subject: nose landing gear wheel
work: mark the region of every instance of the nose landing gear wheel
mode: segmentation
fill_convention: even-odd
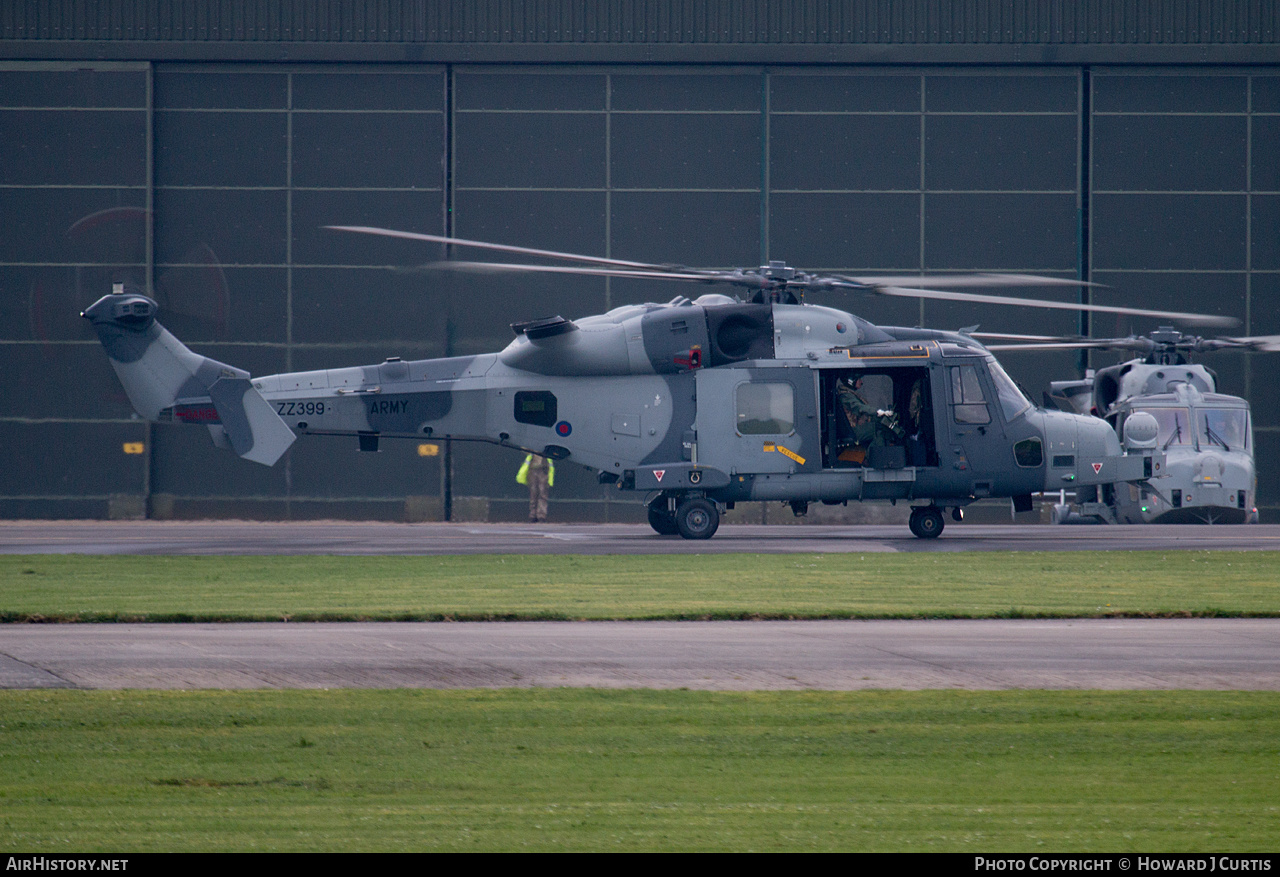
[[[675,514],[675,523],[680,535],[687,539],[709,539],[718,530],[719,514],[714,503],[702,498],[693,498],[685,501],[679,505]]]
[[[930,539],[937,538],[943,531],[945,524],[941,510],[934,506],[914,508],[910,516],[909,525],[911,532],[917,537],[923,539]]]

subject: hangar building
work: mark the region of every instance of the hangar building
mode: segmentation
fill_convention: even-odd
[[[560,314],[573,318],[631,301],[666,300],[685,290],[627,280],[461,276],[414,269],[441,256],[438,248],[324,231],[325,224],[374,225],[636,260],[728,267],[781,259],[807,270],[875,272],[1010,271],[1087,278],[1095,302],[1230,314],[1244,320],[1238,334],[1280,334],[1280,13],[1274,0],[913,0],[292,0],[17,0],[0,5],[0,356],[8,368],[0,399],[0,508],[4,517],[206,517],[520,520],[524,513],[515,452],[486,445],[383,442],[380,454],[358,454],[355,440],[303,439],[271,470],[213,450],[205,430],[138,422],[80,311],[121,279],[150,288],[168,328],[199,351],[257,374],[497,350],[511,339],[510,322]],[[1220,353],[1209,360],[1224,391],[1251,398],[1254,409],[1263,520],[1280,520],[1280,387],[1276,357]],[[1074,314],[878,299],[831,301],[878,323],[1046,334],[1072,334],[1082,327]],[[552,519],[640,520],[641,505],[618,500],[582,468],[565,464],[558,476]],[[1048,381],[1077,375],[1076,354],[1007,353],[1000,359],[1037,400]],[[1125,319],[1094,317],[1095,336],[1154,328]]]

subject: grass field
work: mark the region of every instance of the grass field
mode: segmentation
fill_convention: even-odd
[[[808,618],[1177,616],[1280,616],[1280,552],[1062,552],[1052,553],[633,556],[284,557],[0,556],[0,620],[318,620]]]
[[[1280,844],[1280,694],[1219,692],[778,692],[736,693],[566,690],[399,691],[155,692],[0,692],[0,847],[15,851],[270,850],[605,850],[1274,851]]]
[[[593,850],[1270,851],[1280,846],[1280,692],[767,692],[559,690],[478,691],[0,691],[0,846],[19,852],[269,850]],[[528,618],[964,617],[1154,615],[1280,615],[1280,556],[1274,553],[1177,552],[585,557],[168,557],[0,556],[0,618],[7,621]]]

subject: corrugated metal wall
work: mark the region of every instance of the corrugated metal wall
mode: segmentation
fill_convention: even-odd
[[[0,0],[0,215],[24,217],[0,236],[0,361],[42,379],[41,391],[0,393],[0,445],[13,451],[0,480],[0,517],[136,516],[423,517],[443,494],[440,459],[390,442],[376,458],[341,442],[302,443],[273,471],[210,451],[204,431],[138,422],[79,312],[122,275],[159,295],[168,326],[200,351],[259,373],[494,350],[506,343],[511,319],[594,313],[624,301],[665,300],[671,292],[602,281],[510,285],[473,277],[436,285],[399,269],[426,257],[364,241],[328,241],[321,226],[353,223],[444,231],[445,215],[459,236],[653,261],[724,265],[777,257],[824,271],[1009,270],[1080,275],[1111,285],[1091,293],[1105,303],[1216,310],[1245,318],[1242,334],[1280,333],[1280,52],[1274,50],[1278,0],[1039,0],[700,2],[693,0]],[[453,449],[454,494],[487,503],[489,517],[523,518],[510,452],[481,444]],[[1225,389],[1253,399],[1260,461],[1280,456],[1280,391],[1267,358],[1223,353],[1213,359]],[[557,481],[557,515],[615,520],[642,506],[610,500],[589,473],[567,465]],[[955,326],[991,321],[959,305],[878,302],[868,316],[883,324]],[[1009,355],[1006,366],[1032,389],[1075,372],[1073,355]],[[1004,331],[1072,333],[1075,316],[1052,319],[1002,315]],[[1263,466],[1261,503],[1268,519],[1280,519],[1280,471]],[[1094,320],[1095,334],[1122,335],[1136,327]]]
[[[1276,0],[1033,0],[1024,3],[1007,0],[789,0],[379,0],[295,0],[290,3],[246,0],[9,0],[0,5],[0,40],[298,42],[535,44],[539,43],[768,44],[834,44],[978,45],[987,44],[1202,45],[1275,44],[1278,17]]]
[[[1106,285],[1089,292],[1097,303],[1214,312],[1243,319],[1239,334],[1280,334],[1280,64],[1269,67],[871,66],[466,65],[0,62],[0,216],[22,218],[0,231],[0,363],[36,382],[11,381],[0,395],[0,518],[109,516],[421,519],[443,510],[442,456],[408,441],[384,441],[379,454],[359,454],[355,439],[305,439],[270,470],[213,449],[205,429],[138,421],[88,324],[76,316],[120,279],[148,288],[160,304],[164,324],[198,352],[258,374],[498,351],[510,341],[510,322],[559,314],[576,318],[626,303],[669,300],[670,285],[627,279],[431,275],[408,269],[435,255],[407,242],[336,235],[325,225],[377,225],[619,258],[727,267],[780,258],[807,270],[854,274],[984,271],[1080,276]],[[882,324],[985,328],[1027,334],[1073,334],[1080,326],[1074,313],[1001,312],[971,304],[841,297],[824,301]],[[452,497],[467,516],[523,520],[528,496],[513,478],[521,456],[496,445],[466,444],[452,449]],[[1207,359],[1226,391],[1252,400],[1259,461],[1280,459],[1280,389],[1272,356],[1224,352]],[[617,521],[644,508],[570,462],[557,475],[554,517]],[[1008,372],[1034,392],[1077,371],[1074,353],[1002,353]],[[1280,469],[1264,464],[1259,472],[1260,504],[1266,520],[1280,520]],[[1098,338],[1151,331],[1150,321],[1096,316],[1089,323]]]

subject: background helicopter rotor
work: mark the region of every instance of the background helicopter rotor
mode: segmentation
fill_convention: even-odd
[[[1160,354],[1209,352],[1224,350],[1239,350],[1261,352],[1280,352],[1280,335],[1206,338],[1184,334],[1170,327],[1162,327],[1145,336],[1134,335],[1120,338],[1091,339],[1079,337],[1029,336],[1010,335],[998,333],[972,332],[968,334],[981,341],[985,339],[1016,342],[1005,344],[984,344],[991,351],[1092,349],[1132,351],[1150,356]]]
[[[422,266],[417,270],[447,270],[581,275],[727,284],[777,296],[778,300],[800,302],[805,292],[850,291],[895,297],[1116,314],[1172,320],[1193,325],[1232,326],[1239,324],[1237,319],[1215,315],[1077,303],[954,291],[963,287],[1095,286],[1085,281],[1020,274],[978,274],[921,276],[860,276],[808,274],[776,261],[758,268],[706,269],[635,262],[397,230],[363,226],[325,226],[331,230],[367,234],[584,263],[585,267],[443,260]],[[1007,347],[1003,349],[1030,349],[1023,347]]]
[[[868,286],[862,288],[874,294],[960,302],[996,304],[1059,310],[1084,311],[1094,313],[1108,313],[1173,320],[1193,325],[1226,326],[1238,325],[1239,321],[1235,318],[1203,314],[1054,301],[1017,297],[995,296],[912,287]],[[999,278],[1003,275],[980,275],[989,278]],[[1027,278],[1027,275],[1010,275],[1016,278]],[[1025,283],[1008,283],[1007,285],[1030,285]],[[1058,285],[1054,284],[1035,284],[1040,285]]]

